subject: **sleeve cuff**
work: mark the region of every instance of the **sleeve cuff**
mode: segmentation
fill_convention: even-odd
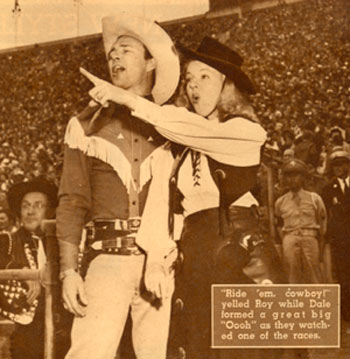
[[[151,251],[147,252],[147,262],[150,263],[160,263],[164,262],[167,258],[174,255],[174,253],[177,257],[177,251],[176,244],[175,246],[171,248],[161,249],[155,251]]]

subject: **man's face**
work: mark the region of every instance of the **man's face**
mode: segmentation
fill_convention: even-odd
[[[10,223],[10,221],[9,217],[5,212],[1,212],[0,215],[0,230],[5,230],[9,227]]]
[[[138,40],[129,36],[120,36],[112,47],[108,55],[108,65],[112,82],[115,85],[131,92],[137,93],[137,89],[145,85],[145,82],[147,78],[147,72],[153,70],[154,59],[146,59],[146,51],[144,45]]]
[[[25,195],[22,200],[21,205],[21,218],[24,228],[28,230],[29,232],[33,232],[37,231],[40,227],[41,223],[46,217],[47,212],[48,208],[48,199],[46,195],[40,192],[30,192]]]
[[[302,187],[303,186],[304,176],[300,173],[296,172],[286,173],[285,176],[286,182],[288,187],[291,191],[295,192],[299,191]]]
[[[334,175],[339,178],[344,178],[348,177],[350,168],[350,162],[346,160],[342,160],[344,161],[334,161],[334,163],[332,165]]]
[[[283,162],[285,162],[286,163],[294,158],[294,153],[291,151],[286,150],[283,154],[283,159],[282,157]]]

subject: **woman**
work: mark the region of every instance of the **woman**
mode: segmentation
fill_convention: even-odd
[[[186,358],[197,358],[232,357],[232,351],[220,351],[210,349],[210,303],[211,283],[252,283],[266,281],[277,281],[276,277],[253,278],[247,267],[250,256],[247,243],[243,239],[256,239],[256,229],[257,220],[251,208],[259,205],[250,191],[255,185],[260,159],[260,151],[265,139],[265,132],[260,126],[248,99],[248,95],[254,93],[253,84],[240,67],[243,60],[237,53],[213,39],[205,37],[197,51],[181,48],[188,60],[184,70],[185,76],[177,103],[190,111],[170,105],[161,107],[101,83],[89,74],[83,73],[98,86],[89,92],[94,100],[104,105],[110,100],[127,106],[132,109],[135,116],[153,124],[162,135],[184,146],[171,145],[171,149],[161,154],[153,164],[153,178],[137,242],[148,252],[148,262],[156,263],[167,250],[164,238],[168,236],[167,217],[173,232],[173,213],[181,213],[184,219],[181,237],[181,248],[184,258],[179,290],[183,293],[186,345]],[[146,271],[146,286],[157,295],[161,284],[152,278],[148,280]],[[247,357],[247,351],[237,351],[234,358]],[[147,226],[147,219],[156,218],[157,226]],[[170,192],[167,180],[171,173]]]

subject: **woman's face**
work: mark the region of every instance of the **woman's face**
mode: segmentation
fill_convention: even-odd
[[[225,78],[223,74],[208,65],[199,61],[194,60],[189,63],[185,74],[186,86],[186,93],[196,113],[197,113],[204,117],[210,116],[209,118],[216,116],[216,109],[220,96]]]

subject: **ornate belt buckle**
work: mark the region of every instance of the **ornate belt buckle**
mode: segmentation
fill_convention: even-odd
[[[132,232],[137,232],[141,224],[141,218],[139,217],[132,217],[128,219],[128,230]]]
[[[88,241],[88,243],[92,243],[90,242],[94,241],[96,233],[96,230],[94,225],[89,225],[85,227],[86,229],[86,237]]]

